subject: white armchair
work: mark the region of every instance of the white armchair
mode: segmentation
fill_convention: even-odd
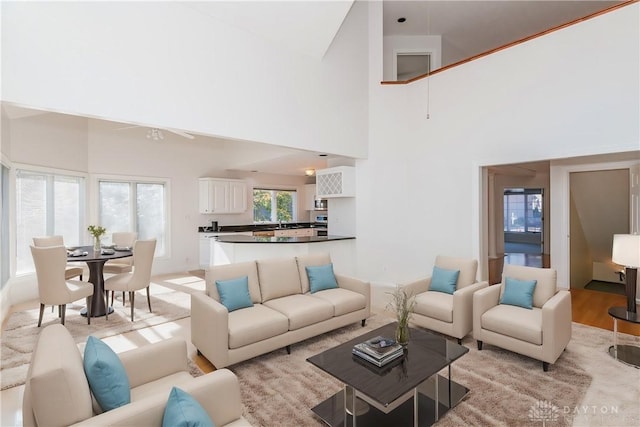
[[[511,265],[506,264],[503,270],[502,283],[477,292],[474,296],[473,311],[473,336],[477,341],[478,349],[482,350],[484,342],[542,361],[544,371],[548,370],[550,364],[554,364],[566,347],[571,338],[572,319],[571,296],[567,290],[556,290],[557,270]],[[507,278],[523,281],[536,280],[531,310],[520,306],[500,303],[501,296],[503,295]]]
[[[478,260],[472,259],[437,256],[434,265],[439,268],[449,270],[458,270],[459,274],[453,294],[431,290],[432,276],[401,286],[405,291],[416,296],[416,303],[411,320],[413,324],[456,338],[459,344],[465,336],[472,331],[473,324],[472,310],[473,296],[475,292],[488,286],[487,281],[479,282],[476,279]]]

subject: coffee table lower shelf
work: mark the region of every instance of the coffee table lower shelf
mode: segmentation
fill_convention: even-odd
[[[359,399],[357,409],[357,426],[413,426],[414,407],[413,398],[410,398],[395,409],[387,414]],[[353,425],[352,416],[348,415],[345,422],[344,389],[311,409],[323,422],[332,427],[349,427]],[[438,418],[442,417],[448,410],[454,407],[468,395],[469,389],[445,377],[437,375],[439,401]],[[418,387],[419,396],[418,417],[420,427],[431,426],[437,421],[435,414],[435,380],[431,378]],[[449,385],[451,385],[451,394],[449,394]]]

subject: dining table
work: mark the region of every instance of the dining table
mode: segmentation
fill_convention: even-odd
[[[113,312],[113,308],[106,305],[104,293],[104,277],[103,272],[105,263],[110,260],[128,257],[133,255],[132,248],[104,248],[99,251],[95,251],[93,246],[79,246],[81,247],[69,248],[67,254],[67,258],[69,262],[86,262],[89,269],[89,280],[94,286],[94,290],[91,301],[92,307],[91,317],[100,317],[106,315],[108,310],[109,314]],[[80,312],[84,316],[88,316],[86,307]]]

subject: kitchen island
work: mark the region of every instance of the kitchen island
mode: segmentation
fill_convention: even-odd
[[[329,253],[336,270],[343,274],[353,274],[354,265],[355,237],[330,235],[329,236],[270,237],[237,235],[226,235],[213,238],[210,265],[222,265],[259,259],[298,256],[316,253]]]

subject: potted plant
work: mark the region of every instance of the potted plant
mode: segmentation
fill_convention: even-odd
[[[100,240],[101,236],[105,234],[107,229],[101,226],[90,225],[87,229],[91,234],[94,238],[93,247],[94,251],[100,251],[101,249],[101,244]]]
[[[399,286],[397,286],[394,292],[390,293],[392,297],[391,301],[389,303],[389,308],[395,311],[397,323],[395,338],[399,345],[405,346],[408,344],[410,336],[409,321],[415,306],[415,296],[412,294],[408,294],[404,289]]]

